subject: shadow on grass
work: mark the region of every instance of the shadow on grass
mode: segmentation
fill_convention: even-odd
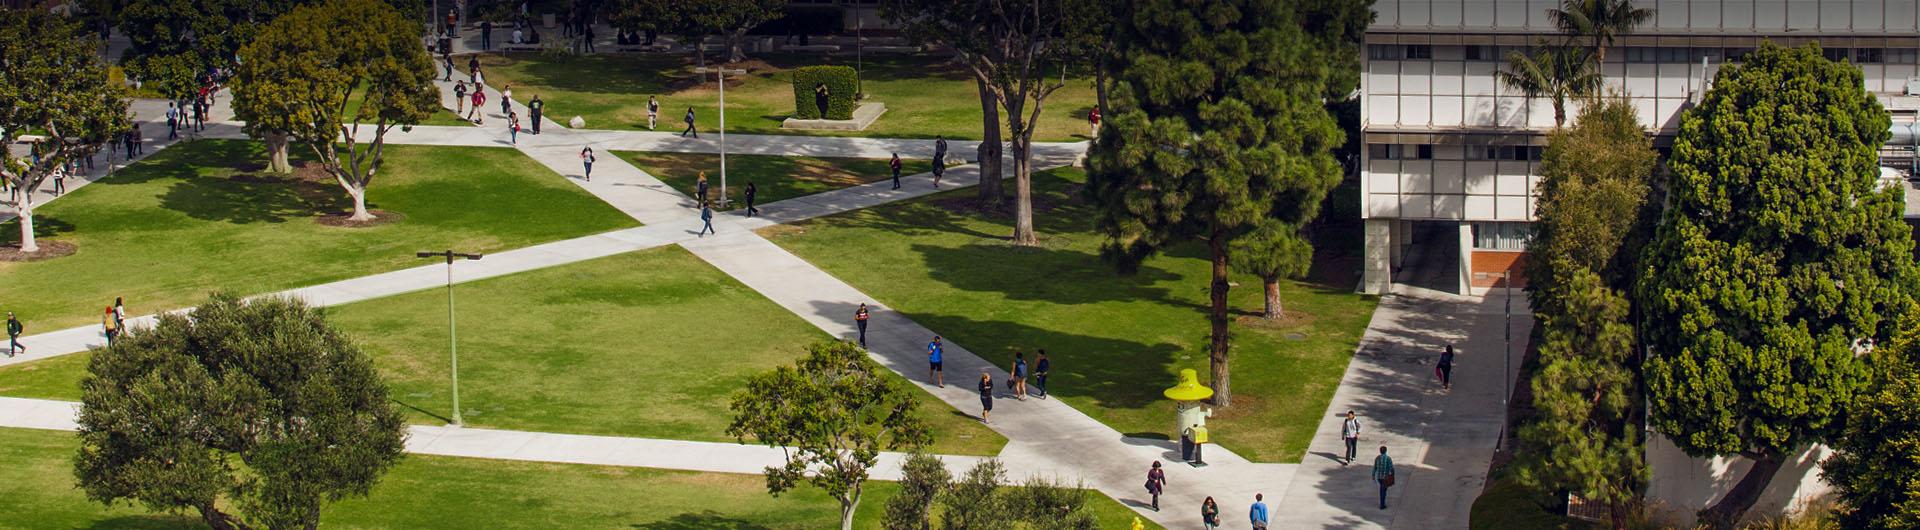
[[[631,528],[639,530],[770,530],[770,528],[747,520],[732,517],[710,510],[698,513],[683,513],[662,521],[640,524],[632,524]]]
[[[437,412],[431,411],[409,403],[396,399],[388,399],[393,403],[440,421],[444,423],[452,423],[451,419]]]
[[[40,214],[36,214],[33,219],[34,223],[33,230],[36,240],[43,238],[50,238],[60,234],[73,232],[76,228],[74,225],[57,218]],[[15,219],[0,223],[0,246],[20,244],[20,231],[19,220]]]
[[[183,516],[154,514],[156,515],[121,516],[95,521],[84,528],[93,530],[167,530],[204,528],[200,520]]]
[[[245,175],[234,179],[211,177],[187,178],[171,186],[161,198],[161,207],[183,213],[195,219],[243,224],[260,222],[279,223],[292,219],[311,217],[314,213],[345,210],[351,207],[338,193],[330,193],[328,186],[295,178],[258,175]]]

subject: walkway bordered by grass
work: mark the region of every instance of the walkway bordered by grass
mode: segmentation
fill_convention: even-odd
[[[816,488],[804,487],[776,498],[766,494],[763,476],[409,455],[374,487],[369,497],[329,504],[322,519],[326,528],[611,528],[654,530],[724,529],[805,530],[833,527],[838,523],[838,505]],[[0,471],[0,510],[11,521],[31,521],[36,528],[111,528],[178,529],[204,528],[197,518],[155,514],[133,505],[105,506],[89,501],[74,484],[71,458],[78,445],[71,433],[0,428]],[[896,483],[869,481],[856,521],[857,529],[878,529],[885,500],[899,493]],[[1099,518],[1101,528],[1129,528],[1134,514],[1118,502],[1095,493],[1089,506]]]
[[[887,159],[853,158],[831,158],[800,156],[735,155],[727,156],[727,196],[733,207],[744,208],[744,189],[749,182],[757,186],[756,201],[758,205],[889,179],[891,174]],[[704,170],[709,177],[710,197],[718,200],[720,192],[719,154],[620,151],[615,153],[675,189],[689,196],[696,196],[698,174]],[[902,177],[931,171],[931,160],[902,158]]]
[[[1047,349],[1053,361],[1051,388],[1063,400],[1129,436],[1173,438],[1173,405],[1160,392],[1174,383],[1178,369],[1193,368],[1207,378],[1207,261],[1199,248],[1179,248],[1145,263],[1137,275],[1121,276],[1097,256],[1101,237],[1091,228],[1092,210],[1076,196],[1084,177],[1078,170],[1062,169],[1036,176],[1037,221],[1043,244],[1037,248],[1018,248],[1004,242],[1012,227],[1009,217],[977,211],[967,190],[762,230],[769,239],[883,302],[1005,368],[1016,351],[1024,351],[1031,362],[1037,349]],[[1299,462],[1375,306],[1375,301],[1338,287],[1286,281],[1281,290],[1292,318],[1273,325],[1257,319],[1263,296],[1257,278],[1239,277],[1231,299],[1236,312],[1233,358],[1235,406],[1217,413],[1209,424],[1217,441],[1254,461]]]
[[[405,215],[399,223],[367,228],[337,228],[316,223],[316,213],[349,210],[344,192],[319,175],[284,177],[262,174],[262,145],[247,141],[203,140],[171,147],[39,209],[35,224],[41,236],[78,244],[77,255],[41,262],[0,263],[0,309],[18,312],[33,333],[99,322],[101,310],[123,295],[132,314],[144,314],[188,306],[217,288],[250,295],[420,265],[414,251],[450,248],[485,253],[633,226],[635,222],[513,149],[388,145],[385,163],[369,190],[371,207]],[[0,244],[17,240],[18,225],[0,222]],[[297,162],[306,154],[295,148]]]
[[[791,68],[823,64],[855,65],[850,53],[833,57],[814,54],[758,53],[749,59],[756,71],[733,79],[727,90],[728,132],[905,138],[980,139],[982,127],[981,103],[971,73],[941,54],[867,55],[862,63],[863,88],[871,100],[886,104],[887,112],[865,131],[798,131],[781,129],[781,123],[794,112]],[[681,119],[689,106],[695,107],[697,128],[703,135],[718,129],[718,87],[708,73],[704,78],[692,71],[691,58],[685,54],[609,54],[556,58],[533,53],[483,54],[483,70],[490,90],[511,85],[517,99],[528,100],[538,94],[547,105],[546,112],[559,122],[581,115],[592,129],[645,130],[647,97],[658,96],[661,107],[657,130],[676,132],[685,128]],[[1067,84],[1048,99],[1035,141],[1072,141],[1088,133],[1085,117],[1097,100],[1090,78],[1069,78]]]

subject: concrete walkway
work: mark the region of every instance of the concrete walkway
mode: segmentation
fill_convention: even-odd
[[[1481,493],[1504,417],[1502,405],[1502,371],[1509,368],[1503,356],[1506,299],[1501,294],[1479,298],[1458,296],[1421,289],[1403,289],[1382,299],[1300,465],[1295,472],[1272,527],[1292,529],[1402,529],[1465,528],[1472,501]],[[1532,321],[1524,294],[1513,299],[1511,369],[1517,373]],[[1389,490],[1387,510],[1378,509],[1378,486],[1370,479],[1371,463],[1383,444],[1396,465],[1396,486]],[[1357,460],[1349,467],[1336,461],[1346,450],[1340,436],[1342,418],[1347,410],[1355,410],[1363,426]],[[1442,391],[1433,372],[1438,353],[1448,344],[1456,346],[1453,390]]]
[[[184,128],[180,131],[178,139],[169,139],[165,116],[167,102],[163,100],[143,99],[132,100],[129,110],[140,125],[144,154],[129,161],[125,153],[104,149],[94,156],[95,169],[66,178],[65,187],[68,193],[109,176],[130,164],[180,142],[201,138],[242,136],[239,125],[231,121],[230,94],[224,92],[214,95],[215,104],[210,109],[205,131],[191,132]],[[64,195],[53,195],[54,183],[48,178],[33,195],[33,204],[38,208]],[[0,200],[0,224],[18,217],[18,205],[10,201]],[[16,144],[11,151],[23,156],[28,148],[27,144]]]

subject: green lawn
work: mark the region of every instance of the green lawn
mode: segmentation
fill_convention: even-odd
[[[824,192],[892,178],[888,159],[832,158],[762,155],[728,155],[728,198],[734,207],[744,207],[744,190],[747,183],[755,183],[758,189],[757,204],[762,205],[781,200]],[[698,173],[704,171],[708,173],[711,196],[717,199],[720,192],[719,156],[714,154],[646,152],[615,152],[620,156],[665,183],[690,196],[696,195]],[[931,171],[931,160],[903,159],[901,175],[906,176]]]
[[[750,375],[792,362],[808,343],[830,337],[679,247],[665,247],[474,282],[456,287],[459,317],[463,418],[469,425],[504,429],[733,442],[724,432],[729,419],[728,400]],[[442,424],[451,413],[446,334],[445,291],[429,290],[330,308],[331,321],[356,338],[375,360],[392,388],[393,397],[417,423]],[[84,354],[0,368],[0,394],[78,401],[78,382],[86,370]],[[996,455],[1006,439],[923,391],[915,390],[939,441],[931,451],[946,454]]]
[[[371,207],[404,214],[402,222],[368,228],[337,228],[316,223],[315,213],[350,210],[346,195],[333,182],[316,178],[285,178],[259,174],[263,150],[258,142],[202,140],[162,150],[133,166],[38,209],[35,226],[40,237],[76,244],[78,254],[42,262],[0,262],[0,309],[18,312],[33,333],[98,322],[101,309],[122,295],[131,313],[144,314],[190,305],[216,289],[255,294],[361,276],[422,264],[414,251],[449,248],[486,253],[633,226],[635,222],[519,152],[504,148],[387,146],[385,163],[369,191]],[[15,222],[0,223],[0,244],[16,244],[19,230]]]
[[[626,530],[798,530],[836,527],[839,506],[816,488],[804,487],[776,498],[768,495],[761,476],[409,455],[374,487],[370,496],[327,505],[322,520],[326,528],[616,528]],[[150,513],[138,505],[118,504],[110,508],[88,501],[72,481],[72,456],[78,445],[71,433],[0,428],[0,498],[0,528],[69,529],[204,529],[198,518]],[[856,519],[857,528],[878,529],[885,500],[899,492],[894,482],[869,482]],[[1090,503],[1104,528],[1127,529],[1135,514],[1116,501],[1095,492]]]
[[[944,55],[867,55],[861,68],[868,99],[886,104],[887,111],[865,131],[788,131],[780,128],[781,122],[792,114],[794,102],[789,68],[821,64],[855,65],[851,53],[828,57],[811,54],[760,53],[751,57],[773,67],[737,77],[727,88],[728,132],[882,137],[980,139],[982,116],[977,89],[971,74]],[[512,85],[517,98],[542,97],[554,117],[584,116],[588,129],[645,129],[648,96],[660,96],[659,130],[678,132],[685,127],[681,120],[689,105],[696,108],[696,125],[702,133],[717,129],[718,88],[707,73],[705,86],[700,86],[701,75],[692,72],[690,55],[608,54],[556,59],[534,53],[486,54],[482,60],[490,87]],[[1049,97],[1034,137],[1039,141],[1074,141],[1087,134],[1086,115],[1097,99],[1090,78],[1069,78],[1067,84]]]
[[[436,111],[429,113],[428,117],[417,125],[438,126],[474,126],[471,122],[454,115],[453,109],[447,109],[436,106]],[[364,102],[366,95],[366,91],[363,89],[355,91],[347,103],[342,116],[349,117],[353,116]],[[362,131],[370,131],[372,120],[362,122]],[[435,62],[437,70],[440,63]],[[367,132],[368,137],[371,137],[371,132]]]
[[[972,206],[973,189],[762,230],[778,244],[1003,367],[1017,350],[1046,349],[1054,360],[1052,390],[1069,403],[1129,435],[1166,437],[1171,429],[1172,404],[1161,396],[1181,368],[1194,368],[1207,380],[1207,283],[1209,267],[1202,248],[1188,245],[1145,262],[1136,276],[1121,276],[1097,256],[1102,237],[1091,228],[1092,210],[1074,194],[1085,177],[1077,170],[1063,169],[1036,176],[1036,220],[1043,244],[1038,248],[1018,248],[1005,242],[1012,225],[1004,215],[985,216]],[[1239,454],[1258,461],[1297,462],[1301,458],[1377,302],[1353,293],[1350,284],[1282,283],[1288,320],[1270,325],[1256,317],[1263,301],[1258,279],[1241,276],[1230,300],[1238,313],[1233,346],[1234,407],[1216,413],[1210,424],[1216,439]]]

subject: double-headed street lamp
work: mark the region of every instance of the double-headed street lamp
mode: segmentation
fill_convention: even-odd
[[[720,194],[716,204],[724,208],[728,203],[726,167],[725,99],[725,79],[726,75],[744,74],[748,71],[744,69],[728,69],[720,67],[702,67],[695,70],[699,73],[715,72],[719,86],[719,127],[720,149],[720,173],[721,179]]]
[[[459,400],[457,346],[454,306],[452,265],[456,258],[471,260],[478,260],[482,258],[481,254],[456,253],[450,249],[436,252],[422,251],[415,254],[421,258],[443,258],[447,266],[447,289],[452,390],[452,408],[451,423],[455,426],[463,425]]]

